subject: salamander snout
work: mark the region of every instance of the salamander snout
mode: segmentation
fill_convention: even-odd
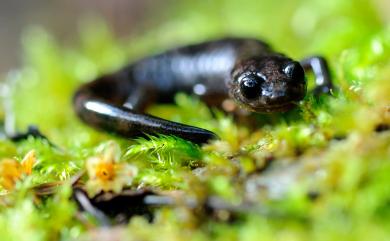
[[[302,100],[306,93],[306,82],[303,67],[297,62],[283,56],[271,56],[264,58],[252,59],[241,63],[236,66],[232,73],[232,79],[230,89],[230,95],[242,106],[254,112],[272,112],[285,111],[290,109],[296,105],[298,101]]]

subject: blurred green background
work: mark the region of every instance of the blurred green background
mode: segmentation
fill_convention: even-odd
[[[333,0],[325,1],[315,0],[311,1],[303,0],[258,1],[250,0],[179,1],[171,0],[72,0],[63,1],[35,0],[28,1],[18,0],[0,0],[0,72],[4,72],[19,65],[21,61],[21,48],[20,41],[22,32],[27,26],[36,25],[43,26],[57,37],[61,43],[73,43],[78,40],[77,34],[80,22],[88,16],[94,15],[103,18],[118,37],[124,37],[148,33],[152,29],[159,27],[158,41],[167,45],[176,45],[166,36],[171,36],[171,31],[176,32],[177,41],[185,42],[227,34],[240,35],[261,36],[269,41],[279,49],[297,55],[302,55],[313,50],[318,51],[324,50],[330,47],[335,51],[346,45],[355,43],[369,32],[375,31],[380,23],[384,24],[389,21],[390,2],[386,0],[351,0],[339,1]],[[339,38],[350,38],[347,42]]]

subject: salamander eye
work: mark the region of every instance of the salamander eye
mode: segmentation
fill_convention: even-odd
[[[304,79],[304,71],[302,67],[298,62],[294,61],[289,63],[284,67],[283,72],[291,79],[296,80],[300,80]]]
[[[254,75],[250,75],[243,77],[240,83],[240,89],[243,96],[248,99],[253,99],[259,96],[260,94],[262,82],[264,81],[264,79],[258,76]]]

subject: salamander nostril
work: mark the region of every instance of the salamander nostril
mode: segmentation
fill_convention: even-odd
[[[289,63],[284,67],[283,71],[287,76],[289,79],[297,81],[302,81],[304,78],[304,71],[302,67],[298,62],[294,61]]]

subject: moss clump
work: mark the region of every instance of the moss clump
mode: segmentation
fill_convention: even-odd
[[[218,0],[211,3],[184,1],[168,9],[170,17],[154,29],[128,39],[117,40],[102,22],[95,20],[81,26],[79,44],[74,48],[61,47],[52,36],[40,28],[34,27],[27,31],[23,39],[25,64],[3,78],[10,88],[18,128],[22,129],[31,124],[36,124],[58,147],[53,147],[47,141],[32,138],[16,144],[2,139],[0,146],[0,158],[20,162],[31,149],[37,154],[31,173],[21,173],[15,176],[11,190],[1,189],[0,206],[0,236],[2,240],[54,240],[58,239],[115,237],[132,240],[270,240],[365,240],[369,239],[386,240],[390,234],[390,175],[390,98],[390,29],[382,23],[370,1],[304,0],[273,2]],[[296,58],[312,53],[324,55],[329,60],[337,90],[333,96],[325,96],[318,100],[308,95],[298,108],[288,113],[256,116],[258,125],[255,129],[217,110],[208,108],[198,100],[180,93],[176,97],[176,105],[159,105],[151,107],[150,112],[161,117],[209,129],[217,133],[222,139],[201,147],[172,136],[160,136],[147,139],[126,140],[93,130],[79,122],[73,112],[70,101],[73,91],[81,84],[105,72],[117,70],[128,61],[175,45],[198,41],[225,35],[248,35],[256,37],[265,36],[274,47]],[[210,213],[180,203],[176,205],[151,210],[153,221],[148,222],[147,216],[139,215],[131,218],[128,225],[101,229],[98,219],[89,213],[80,213],[72,196],[71,179],[80,172],[91,171],[85,163],[91,158],[104,161],[94,178],[112,179],[124,174],[115,171],[115,164],[134,166],[131,181],[123,179],[114,190],[145,188],[160,192],[174,193],[213,207],[221,205]],[[45,184],[52,195],[43,197],[37,190],[37,186]],[[94,176],[85,174],[81,180],[88,183]],[[106,150],[108,142],[115,146],[112,152]]]

